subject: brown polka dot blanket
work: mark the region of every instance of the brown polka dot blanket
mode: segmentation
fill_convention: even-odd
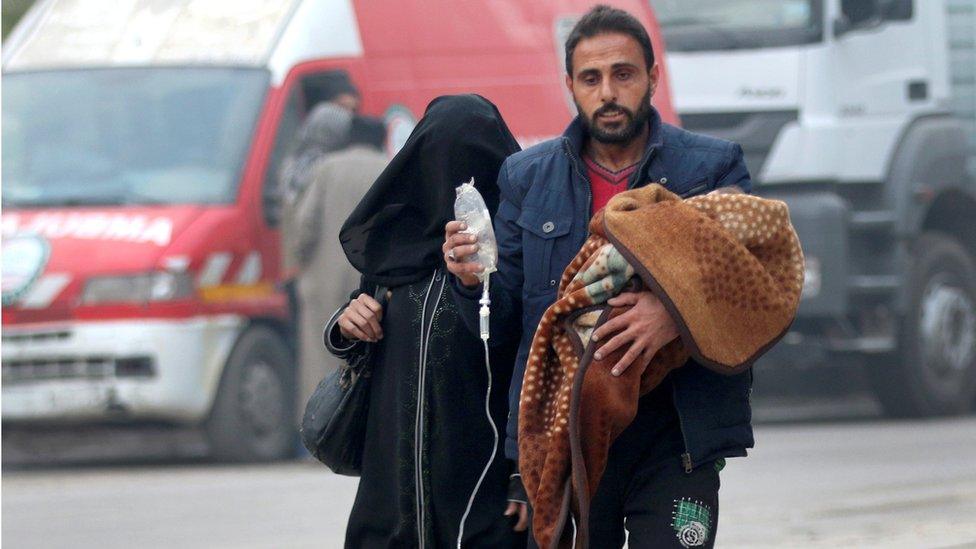
[[[536,331],[523,380],[519,421],[520,471],[534,511],[532,531],[540,548],[573,546],[572,515],[576,525],[576,546],[587,547],[589,502],[603,473],[610,445],[635,417],[639,397],[654,388],[672,369],[682,366],[690,357],[718,372],[733,374],[743,371],[783,336],[795,316],[803,281],[803,256],[785,203],[734,192],[716,192],[684,200],[656,184],[618,194],[590,221],[590,237],[563,274],[555,303],[546,311]],[[678,327],[680,336],[661,349],[646,367],[635,363],[617,378],[609,370],[627,350],[623,347],[597,361],[592,355],[606,341],[590,342],[591,333],[598,325],[626,310],[605,305],[608,299],[624,291],[637,291],[647,288],[662,301]]]

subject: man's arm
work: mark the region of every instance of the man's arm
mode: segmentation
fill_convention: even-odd
[[[743,151],[740,145],[736,143],[731,143],[726,167],[716,183],[715,188],[731,186],[736,186],[746,193],[751,193],[752,189],[752,184],[751,177],[745,164]]]
[[[596,354],[597,361],[619,348],[624,347],[628,350],[623,356],[611,369],[612,374],[618,376],[634,363],[647,364],[660,349],[678,336],[676,324],[657,297],[646,290],[638,293],[625,293],[609,300],[608,304],[615,307],[629,307],[628,311],[605,323],[596,329],[592,335],[593,342],[610,338]],[[735,186],[747,193],[751,192],[752,186],[751,177],[745,164],[743,152],[740,145],[731,142],[724,168],[716,183],[715,188]]]

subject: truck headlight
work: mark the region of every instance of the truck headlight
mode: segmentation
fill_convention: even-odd
[[[820,293],[822,280],[821,275],[821,266],[818,258],[810,256],[804,257],[804,280],[801,294],[801,298],[811,298],[816,296]]]
[[[108,303],[143,303],[174,300],[190,296],[193,292],[193,285],[192,280],[188,273],[176,273],[163,271],[134,275],[97,277],[89,279],[85,286],[81,300],[83,305],[90,305]]]

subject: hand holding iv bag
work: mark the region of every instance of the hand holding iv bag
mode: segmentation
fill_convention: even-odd
[[[483,270],[475,275],[482,282],[482,296],[479,302],[480,306],[479,313],[480,335],[483,340],[487,342],[489,335],[490,296],[489,289],[489,275],[497,270],[497,246],[492,226],[492,221],[484,199],[474,185],[473,177],[469,182],[461,184],[456,190],[457,194],[455,205],[455,219],[464,223],[468,227],[462,232],[476,236],[478,247],[477,251],[465,258],[464,262],[476,262],[482,266]]]
[[[484,284],[489,274],[497,270],[497,246],[489,212],[483,198],[474,185],[473,177],[469,182],[464,183],[456,188],[457,197],[454,205],[455,219],[466,224],[467,228],[462,233],[476,235],[479,250],[463,259],[465,263],[473,262],[481,265],[485,269],[475,275]]]

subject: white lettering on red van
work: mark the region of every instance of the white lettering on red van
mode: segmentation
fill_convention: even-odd
[[[145,242],[153,242],[161,246],[168,244],[170,242],[172,234],[172,221],[165,218],[158,218],[153,220],[148,228],[140,235],[140,241]]]
[[[112,240],[126,240],[137,241],[144,230],[147,222],[146,216],[116,216],[112,220],[105,232],[105,238]]]
[[[78,214],[41,213],[23,224],[17,215],[4,215],[2,221],[2,234],[7,237],[20,233],[37,234],[51,239],[70,238],[88,240],[107,240],[137,242],[150,242],[159,246],[167,246],[172,239],[173,221],[165,217],[150,218],[144,215]]]

